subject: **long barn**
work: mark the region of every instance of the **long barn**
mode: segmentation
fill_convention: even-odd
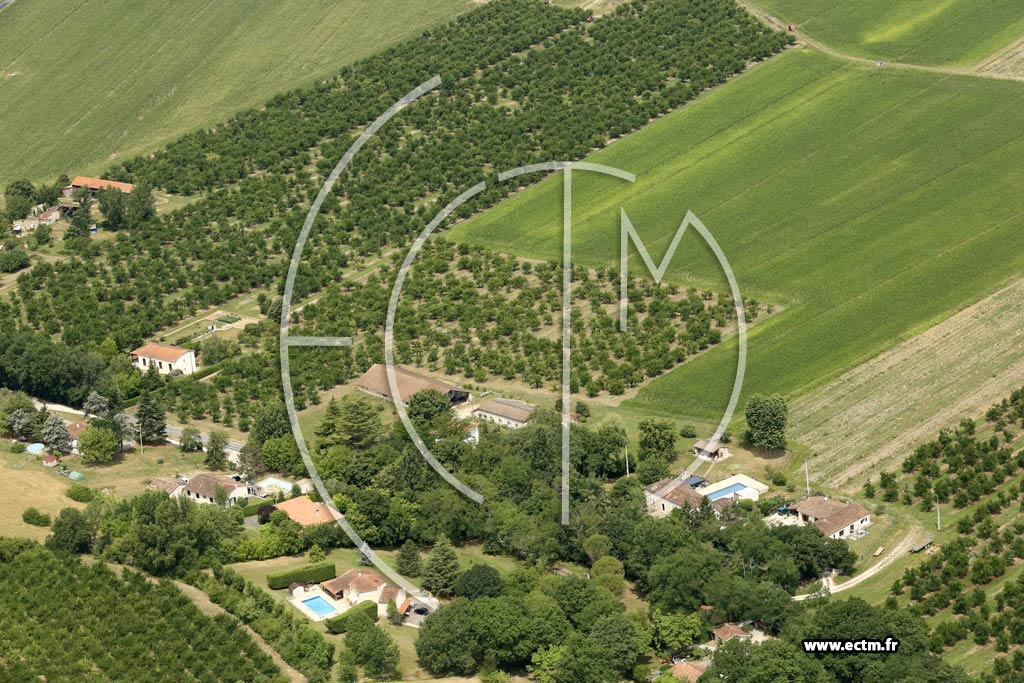
[[[461,403],[470,399],[470,393],[461,387],[428,377],[401,366],[395,366],[395,371],[400,399],[403,405],[407,406],[412,395],[424,390],[435,390],[446,396],[452,404]],[[381,398],[392,399],[392,394],[387,375],[387,370],[385,364],[375,364],[363,374],[357,382],[357,388],[366,393]]]

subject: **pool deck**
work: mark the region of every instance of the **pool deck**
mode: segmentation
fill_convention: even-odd
[[[318,586],[305,589],[298,589],[286,599],[305,616],[311,620],[317,622],[336,616],[347,611],[350,607],[347,602],[339,601],[334,599]],[[337,611],[333,613],[322,615],[318,614],[302,601],[308,600],[317,596]]]

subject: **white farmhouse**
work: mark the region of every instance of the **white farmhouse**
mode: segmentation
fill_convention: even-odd
[[[246,500],[256,494],[256,487],[245,482],[228,475],[209,473],[201,473],[188,478],[184,486],[176,491],[176,496],[187,498],[197,503],[204,504],[212,504],[216,502],[218,489],[222,489],[225,496],[225,506],[228,507],[235,504],[236,500]]]
[[[189,375],[195,373],[197,369],[195,351],[176,346],[148,343],[131,352],[132,364],[144,372],[155,366],[160,374],[176,374]]]
[[[372,570],[356,569],[351,569],[341,576],[321,583],[320,587],[334,599],[340,601],[344,601],[353,606],[366,601],[376,601],[378,616],[386,616],[388,603],[394,601],[397,606],[405,601],[407,597],[406,592],[403,588],[389,584],[384,578]]]
[[[508,428],[517,429],[524,426],[535,409],[531,404],[511,399],[497,398],[485,401],[471,412],[473,417],[482,420],[486,420]]]
[[[811,523],[818,527],[826,537],[836,539],[855,539],[863,535],[865,528],[871,524],[870,514],[868,510],[856,503],[844,503],[825,496],[814,496],[797,503],[793,508],[797,513],[801,521],[805,523]]]

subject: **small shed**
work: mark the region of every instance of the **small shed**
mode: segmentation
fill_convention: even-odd
[[[59,458],[54,455],[48,455],[43,458],[42,462],[44,466],[49,467],[56,467],[59,463]]]
[[[42,443],[31,443],[26,448],[26,452],[33,455],[41,455],[45,449],[45,445]]]
[[[70,471],[69,478],[73,481],[81,482],[86,480],[86,476],[82,473],[78,471]]]
[[[696,475],[692,475],[683,481],[683,484],[695,488],[699,488],[707,484],[707,480],[703,477]]]

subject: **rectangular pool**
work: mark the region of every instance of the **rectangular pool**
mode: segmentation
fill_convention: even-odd
[[[320,596],[315,596],[301,601],[306,606],[318,616],[323,617],[330,616],[339,612]]]
[[[709,500],[714,501],[724,497],[729,496],[743,489],[747,488],[744,484],[736,483],[717,491],[715,491],[706,495]]]

